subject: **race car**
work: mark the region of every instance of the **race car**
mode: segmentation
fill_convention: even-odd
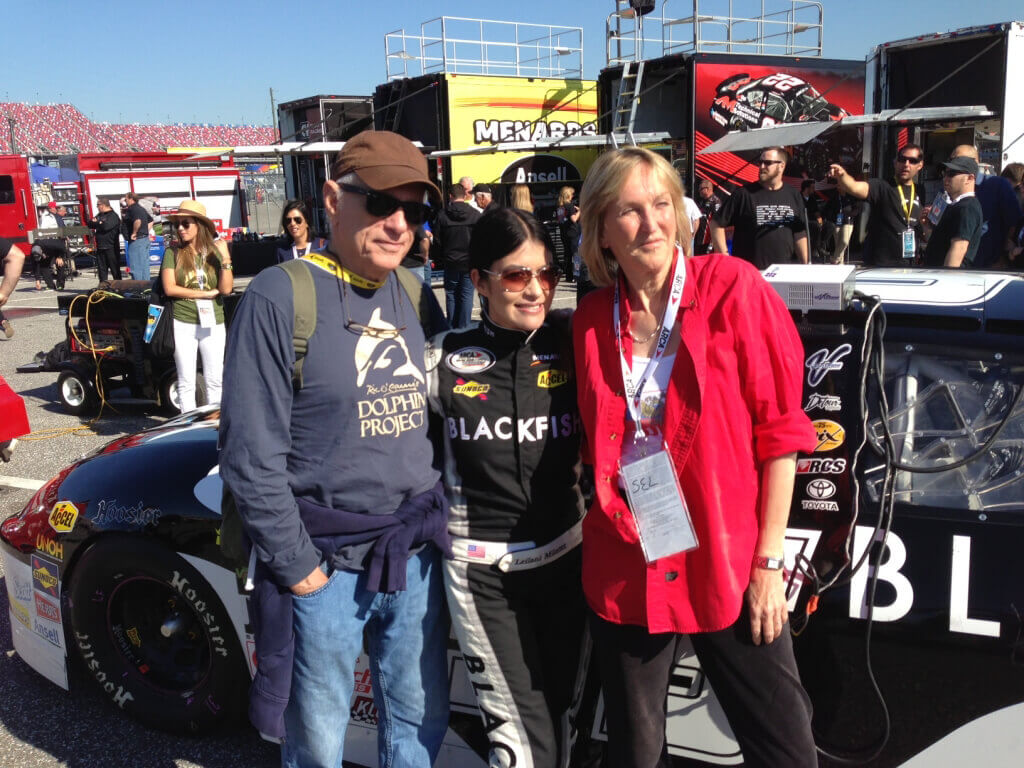
[[[1024,418],[1024,277],[992,272],[878,269],[856,273],[857,302],[839,311],[818,310],[796,318],[805,349],[804,407],[819,437],[815,451],[799,456],[786,547],[787,586],[797,663],[814,707],[814,723],[824,766],[836,758],[871,758],[874,766],[964,764],[982,743],[989,765],[1015,765],[1019,759],[1020,724],[1024,715]],[[0,524],[0,546],[15,650],[23,661],[64,689],[78,679],[99,686],[114,707],[157,728],[200,734],[244,714],[248,679],[256,665],[244,585],[248,564],[226,558],[218,543],[222,490],[217,467],[217,408],[207,407],[115,441],[70,465],[37,491],[21,511]],[[744,758],[698,659],[689,651],[679,660],[669,687],[667,738],[673,767],[742,764]],[[489,745],[456,643],[449,643],[451,721],[437,765],[441,768],[486,766]],[[364,766],[376,765],[376,713],[366,657],[358,662],[345,759]],[[603,701],[590,684],[577,720],[598,753],[604,740]]]
[[[783,73],[777,73],[754,79],[748,74],[742,73],[727,78],[716,87],[716,96],[710,107],[710,114],[715,121],[731,130],[744,130],[774,126],[781,123],[812,122],[831,120],[835,121],[849,115],[844,109],[825,100],[810,83],[798,77]]]

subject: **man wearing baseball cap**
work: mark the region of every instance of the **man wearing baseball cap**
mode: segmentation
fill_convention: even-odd
[[[950,202],[928,240],[923,259],[924,266],[969,267],[973,261],[981,239],[984,220],[981,206],[975,196],[975,177],[979,169],[978,164],[973,158],[966,156],[956,156],[943,163],[943,185]]]
[[[408,140],[394,133],[367,131],[347,141],[322,192],[331,231],[328,249],[265,270],[249,284],[230,328],[222,404],[220,474],[233,495],[254,554],[249,567],[257,585],[251,603],[259,664],[250,699],[250,717],[263,734],[282,739],[283,766],[340,766],[359,656],[365,636],[373,670],[373,704],[377,711],[380,766],[429,767],[436,756],[448,724],[447,634],[439,558],[451,552],[446,529],[447,510],[427,430],[424,348],[425,327],[395,272],[440,192],[428,178],[426,159]],[[315,324],[296,379],[294,272],[307,269],[315,287]],[[444,326],[439,307],[428,292],[432,325]]]

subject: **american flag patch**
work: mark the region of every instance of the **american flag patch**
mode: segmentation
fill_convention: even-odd
[[[486,555],[484,546],[471,544],[467,546],[467,556],[475,558],[484,558]]]

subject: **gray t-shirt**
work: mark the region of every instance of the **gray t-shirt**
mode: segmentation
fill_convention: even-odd
[[[299,582],[319,564],[321,558],[302,524],[295,499],[302,498],[323,506],[369,515],[393,513],[404,499],[431,489],[438,481],[427,425],[424,335],[411,301],[394,274],[376,291],[361,290],[342,282],[324,268],[311,264],[317,298],[317,322],[303,365],[303,388],[295,394],[292,387],[293,345],[293,291],[287,274],[280,268],[267,268],[250,283],[232,321],[227,347],[221,420],[221,475],[233,493],[247,532],[278,582],[286,586]],[[330,565],[359,571],[370,543],[341,549]],[[378,328],[404,328],[396,338],[382,338],[344,327],[350,321]]]

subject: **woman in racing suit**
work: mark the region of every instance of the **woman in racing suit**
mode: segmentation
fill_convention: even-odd
[[[580,432],[567,324],[547,317],[559,277],[549,236],[533,215],[508,207],[486,212],[473,229],[469,251],[472,281],[488,307],[477,326],[436,336],[428,353],[431,407],[444,418],[445,454],[444,480],[451,507],[450,525],[455,559],[445,563],[446,590],[453,623],[489,739],[489,765],[546,768],[567,765],[571,747],[570,713],[574,706],[579,669],[589,656],[582,651],[584,615],[580,570],[581,499],[579,453]]]

